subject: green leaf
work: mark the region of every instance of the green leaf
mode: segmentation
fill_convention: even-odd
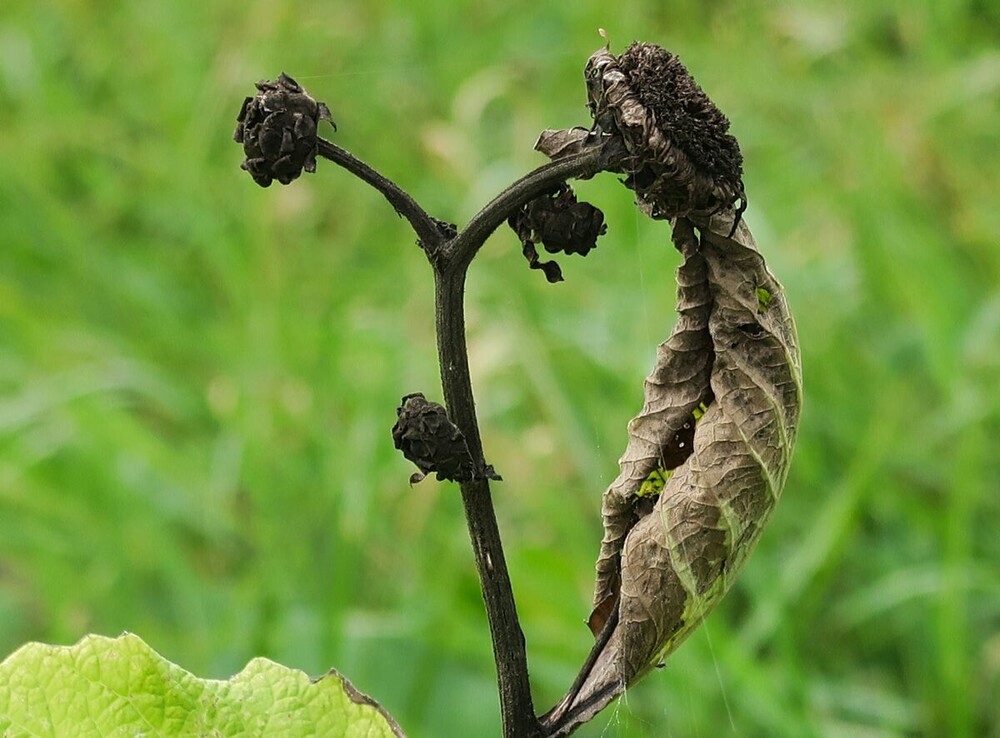
[[[261,658],[253,659],[241,672],[227,681],[200,679],[164,659],[136,635],[126,634],[114,639],[90,634],[70,648],[30,642],[0,664],[0,737],[11,738],[50,736],[209,736],[221,738],[229,736],[307,736],[361,738],[397,738],[404,735],[393,719],[375,702],[359,692],[335,670],[313,681],[304,673]]]

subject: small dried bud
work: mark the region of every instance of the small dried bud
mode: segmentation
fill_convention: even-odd
[[[243,145],[246,158],[241,165],[261,187],[268,187],[274,179],[286,185],[299,177],[302,171],[314,172],[316,168],[317,142],[317,127],[320,119],[333,123],[329,110],[324,103],[316,101],[292,78],[282,72],[277,81],[263,81],[256,84],[258,95],[244,99],[233,140]]]
[[[403,452],[404,457],[416,465],[422,473],[411,476],[411,483],[419,482],[429,473],[436,472],[438,480],[469,481],[474,478],[474,463],[463,434],[448,418],[445,408],[439,404],[429,401],[420,392],[402,397],[402,404],[397,410],[397,421],[392,430],[395,447]]]
[[[695,211],[713,212],[737,206],[737,218],[746,207],[746,199],[742,177],[742,156],[737,141],[729,132],[729,122],[690,75],[677,56],[656,45],[634,43],[618,58],[603,48],[590,57],[585,71],[591,110],[602,133],[621,136],[630,155],[625,184],[636,192],[640,206],[653,218],[669,218]]]
[[[508,223],[522,242],[524,254],[532,269],[542,269],[550,283],[562,280],[561,270],[555,262],[540,262],[535,244],[541,243],[549,253],[579,254],[585,256],[596,246],[597,240],[607,229],[602,211],[589,203],[578,201],[571,187],[563,181],[556,189],[529,202],[508,219]]]

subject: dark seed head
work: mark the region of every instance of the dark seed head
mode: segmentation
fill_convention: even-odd
[[[404,457],[416,465],[422,474],[412,476],[411,481],[421,481],[425,475],[436,471],[438,480],[471,481],[474,475],[474,464],[464,436],[448,417],[445,408],[439,404],[429,401],[420,393],[404,396],[397,412],[397,420],[392,430],[395,447],[403,452]]]
[[[294,79],[282,73],[276,81],[257,82],[258,95],[245,99],[238,116],[233,140],[243,145],[246,158],[241,165],[260,186],[268,187],[274,179],[286,185],[299,177],[302,171],[314,172],[316,167],[317,141],[317,127],[320,120],[333,122],[326,104],[313,99]]]
[[[551,192],[531,200],[507,220],[509,224],[517,234],[522,243],[524,254],[532,269],[541,269],[549,282],[562,281],[562,273],[554,261],[540,262],[535,246],[539,243],[550,253],[579,254],[585,256],[597,245],[597,239],[607,231],[602,211],[589,203],[578,201],[571,187],[564,182]]]
[[[636,192],[640,204],[651,217],[668,218],[696,211],[712,212],[738,205],[740,213],[746,204],[742,175],[742,156],[737,141],[729,132],[729,122],[690,75],[677,56],[654,44],[633,43],[619,58],[603,48],[591,56],[585,69],[590,105],[597,126],[603,133],[621,136],[630,155],[625,168],[625,184]]]

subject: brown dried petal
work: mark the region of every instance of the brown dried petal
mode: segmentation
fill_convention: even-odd
[[[580,127],[571,129],[546,129],[539,136],[534,146],[535,150],[539,151],[554,160],[581,152],[592,137],[592,132]]]
[[[564,281],[560,266],[555,260],[541,261],[535,243],[530,240],[522,240],[522,252],[531,269],[541,270],[549,283],[556,283]]]

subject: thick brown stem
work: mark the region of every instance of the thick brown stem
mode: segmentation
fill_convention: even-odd
[[[485,475],[485,463],[476,415],[467,355],[464,320],[464,290],[466,269],[435,270],[437,339],[443,392],[450,418],[464,434],[477,469],[477,479],[460,485],[468,528],[472,542],[490,628],[496,665],[504,738],[534,738],[541,735],[541,729],[535,717],[528,675],[525,641],[520,627],[488,481]]]
[[[449,417],[464,434],[477,471],[477,479],[461,485],[465,513],[475,556],[490,627],[496,664],[504,738],[541,738],[542,729],[534,713],[528,674],[525,642],[519,622],[486,473],[486,465],[476,414],[468,361],[464,317],[464,292],[467,269],[475,255],[492,232],[525,203],[566,179],[594,175],[601,167],[602,146],[595,146],[576,155],[544,165],[517,181],[488,203],[454,239],[445,243],[437,254],[427,253],[435,271],[436,331],[443,392]]]

